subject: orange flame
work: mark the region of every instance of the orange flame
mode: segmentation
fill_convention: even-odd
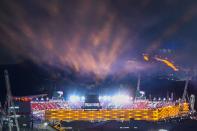
[[[144,54],[143,57],[145,61],[149,61],[149,56],[146,54]]]
[[[155,59],[158,61],[160,61],[167,65],[167,66],[171,68],[175,71],[176,71],[180,70],[171,62],[165,59],[163,59],[156,57]]]

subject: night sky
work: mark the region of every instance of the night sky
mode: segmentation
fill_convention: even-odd
[[[143,59],[143,54],[147,54],[151,57],[159,55],[164,58],[168,57],[183,73],[187,69],[197,69],[197,62],[196,58],[197,54],[197,0],[49,0],[45,1],[37,0],[1,0],[0,5],[0,66],[28,63],[32,63],[30,67],[24,69],[20,66],[20,70],[27,70],[29,76],[34,75],[30,69],[35,69],[32,65],[36,65],[40,72],[40,68],[50,74],[50,78],[55,81],[61,77],[61,81],[66,79],[65,85],[74,81],[80,82],[84,81],[91,85],[87,79],[92,79],[89,81],[106,81],[109,76],[117,76],[123,78],[129,73],[148,72],[156,72],[166,69],[173,73],[174,71],[158,62],[145,62]],[[41,76],[39,72],[37,78],[38,83],[43,83],[38,80],[48,78],[47,74]],[[22,80],[25,76],[19,76]],[[28,77],[30,79],[35,77]]]

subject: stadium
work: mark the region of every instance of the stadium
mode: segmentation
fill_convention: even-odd
[[[197,63],[196,59],[197,55],[197,0],[102,0],[50,0],[46,1],[42,0],[1,0],[0,5],[0,102],[0,131],[63,131],[67,130],[78,131],[118,131],[122,130],[137,131],[197,131],[197,101],[195,101],[197,94]]]
[[[100,102],[102,103],[84,103],[87,105],[83,107],[83,102],[79,101],[74,102],[60,101],[55,101],[51,100],[43,102],[44,101],[32,101],[31,103],[32,111],[35,117],[36,117],[50,121],[57,120],[62,121],[60,120],[67,121],[100,121],[115,120],[120,121],[139,120],[156,121],[163,120],[169,118],[181,116],[186,115],[189,113],[189,103],[185,102],[166,100],[155,101],[143,100],[139,100],[133,101],[128,99],[128,103],[122,103],[114,104],[113,102],[106,100]],[[117,99],[125,100],[125,99],[119,96],[119,98]]]
[[[104,94],[100,95],[94,93],[90,93],[83,96],[72,94],[65,99],[63,91],[56,91],[54,96],[52,98],[48,98],[46,94],[39,95],[35,96],[17,97],[13,98],[16,104],[14,104],[19,106],[18,114],[24,114],[24,110],[25,108],[24,103],[28,103],[29,107],[29,113],[34,121],[34,124],[39,123],[44,123],[44,124],[58,130],[63,130],[66,128],[72,129],[77,125],[70,126],[77,121],[77,124],[82,123],[86,123],[86,124],[79,125],[84,128],[89,125],[87,123],[100,124],[108,122],[120,122],[124,123],[131,122],[163,122],[182,119],[190,117],[195,113],[194,106],[195,101],[195,96],[191,95],[190,99],[186,99],[186,95],[181,99],[176,100],[173,98],[173,94],[171,94],[171,97],[163,98],[159,98],[147,99],[144,91],[140,91],[140,76],[138,79],[137,89],[134,97],[128,95],[123,93],[119,92],[113,95],[108,95]],[[129,126],[119,126],[123,128],[127,128]],[[185,92],[188,85],[186,81]],[[184,94],[188,94],[184,92]],[[22,103],[24,104],[17,104]]]

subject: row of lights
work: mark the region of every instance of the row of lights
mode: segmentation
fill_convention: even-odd
[[[130,97],[126,95],[117,94],[119,95],[109,96],[99,96],[99,100],[102,102],[111,101],[113,101],[117,103],[122,103],[127,102],[134,99],[132,98],[134,97]],[[69,98],[69,102],[84,102],[85,100],[85,96],[83,96],[71,95]],[[49,101],[49,100],[48,96],[47,98],[43,99],[45,98],[36,98],[35,101]],[[157,98],[153,98],[153,101],[158,101],[156,100],[161,101],[162,101],[162,100],[161,98],[155,99]],[[163,101],[165,101],[168,99],[164,98],[163,99]],[[172,99],[170,98],[167,100],[171,101]]]
[[[48,96],[47,98],[37,98],[33,101],[49,101],[49,100]]]
[[[81,96],[73,95],[71,95],[69,98],[69,102],[84,102],[85,101],[85,97],[83,96],[79,97]]]
[[[119,95],[109,96],[99,96],[99,101],[102,102],[106,102],[111,101],[115,104],[126,104],[130,101],[133,100],[133,97],[131,97],[127,95],[121,94],[117,94]],[[85,101],[85,97],[83,96],[71,95],[68,100],[70,102],[83,102]]]
[[[158,101],[161,101],[162,100],[159,96]],[[157,101],[157,99],[155,98],[153,98],[153,101]],[[165,98],[163,98],[163,101],[166,101],[167,99]],[[170,101],[172,99],[170,98],[168,99]]]
[[[131,97],[127,95],[121,94],[117,94],[119,95],[109,96],[99,96],[99,100],[102,102],[112,101],[116,103],[123,103],[128,102],[134,99],[132,98],[134,97]],[[71,95],[69,98],[69,102],[84,102],[85,100],[85,96],[83,96]],[[161,101],[163,101],[161,100],[166,101],[167,99],[165,98],[161,99],[160,96],[158,99],[154,98],[153,97],[153,101],[158,101],[156,100]],[[167,100],[171,101],[172,99],[170,98]]]
[[[114,104],[120,105],[121,104],[126,104],[133,100],[133,97],[131,97],[127,95],[121,94],[116,94],[118,95],[110,96],[100,96],[99,99],[102,103],[103,100],[103,102],[108,101],[110,101]]]

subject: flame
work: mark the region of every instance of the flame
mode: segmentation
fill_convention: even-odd
[[[173,69],[174,71],[178,71],[179,69],[171,62],[165,59],[160,59],[162,58],[155,57],[156,60],[159,61],[163,62],[165,64],[169,67]]]
[[[149,56],[147,54],[143,54],[143,57],[145,61],[149,61]]]

